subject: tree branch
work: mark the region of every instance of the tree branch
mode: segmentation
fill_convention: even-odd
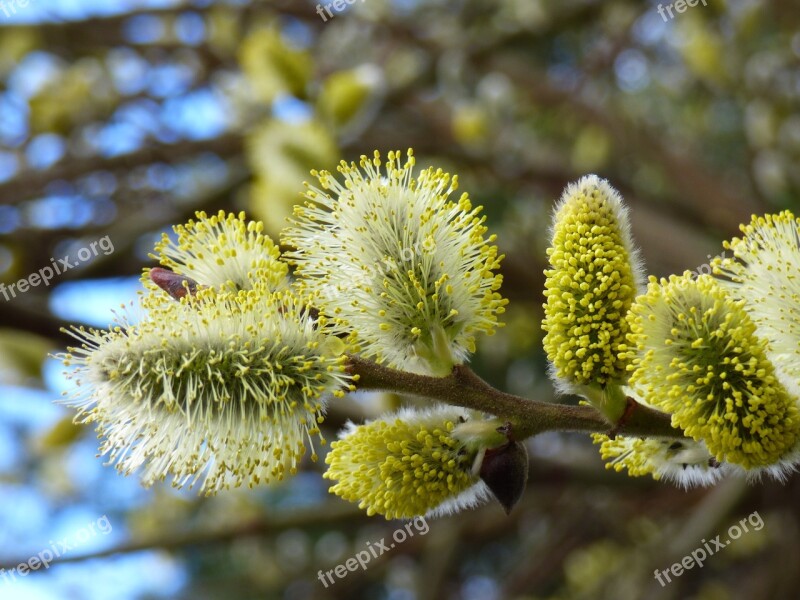
[[[257,519],[221,527],[188,530],[174,530],[139,540],[128,540],[118,545],[90,553],[63,555],[51,564],[70,563],[149,550],[174,550],[189,546],[195,546],[227,542],[248,536],[260,536],[271,535],[288,529],[301,528],[323,527],[344,522],[361,520],[365,514],[354,505],[337,503],[294,511],[282,516]],[[12,569],[29,560],[30,557],[0,558],[0,569]]]
[[[110,157],[89,156],[66,159],[43,171],[25,170],[12,179],[0,185],[0,204],[14,204],[34,196],[49,184],[58,179],[71,180],[95,171],[128,171],[140,166],[162,161],[174,164],[182,159],[208,152],[216,154],[224,158],[240,155],[245,145],[241,133],[230,132],[211,139],[195,141],[191,140],[171,144],[163,143],[153,143],[133,152]]]
[[[590,406],[574,406],[541,402],[524,398],[503,392],[494,388],[465,366],[456,366],[448,377],[434,377],[400,371],[351,355],[348,364],[348,371],[357,377],[357,387],[362,390],[384,390],[423,396],[453,405],[486,412],[512,421],[517,439],[548,431],[570,431],[606,433],[611,435],[622,434],[630,436],[680,438],[684,437],[682,430],[672,427],[670,415],[634,402],[619,423],[611,423],[599,412]]]

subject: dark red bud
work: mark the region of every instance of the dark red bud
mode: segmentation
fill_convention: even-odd
[[[521,497],[526,485],[528,474],[528,457],[526,448],[521,442],[511,441],[497,448],[487,450],[480,469],[480,476],[490,489],[508,515]]]
[[[188,293],[194,295],[197,290],[198,284],[190,278],[159,267],[151,269],[149,274],[152,281],[176,300],[182,298]]]

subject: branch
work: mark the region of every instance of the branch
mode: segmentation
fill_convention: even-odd
[[[670,195],[670,200],[695,221],[727,232],[738,233],[740,223],[754,213],[763,212],[764,206],[753,195],[751,191],[726,182],[724,177],[713,171],[685,147],[679,144],[666,142],[664,134],[645,124],[624,116],[625,111],[613,111],[599,103],[584,99],[579,90],[560,89],[548,83],[548,76],[531,68],[530,61],[508,53],[502,54],[496,52],[486,57],[477,64],[483,71],[503,73],[518,85],[532,105],[567,110],[571,116],[593,124],[605,130],[611,137],[618,148],[630,148],[665,172],[675,192]],[[681,147],[678,152],[672,146]]]
[[[433,377],[405,372],[385,367],[359,357],[349,356],[348,371],[358,377],[357,383],[359,390],[384,390],[417,395],[441,401],[453,405],[486,412],[513,421],[516,437],[523,438],[547,431],[573,431],[648,437],[684,438],[681,429],[673,428],[668,414],[652,409],[629,399],[629,407],[622,419],[616,423],[611,423],[599,412],[590,406],[576,406],[539,402],[499,391],[480,378],[467,366],[456,366],[448,377]]]
[[[131,153],[108,157],[89,156],[66,159],[43,171],[26,170],[7,182],[0,185],[0,203],[11,204],[33,197],[53,181],[60,179],[71,180],[94,171],[129,171],[139,166],[161,161],[173,164],[182,159],[209,152],[225,157],[241,155],[244,145],[241,133],[229,132],[218,137],[199,141],[189,140],[172,144],[160,143],[153,143]]]
[[[189,546],[206,545],[232,541],[243,537],[272,535],[287,529],[321,527],[362,519],[364,512],[349,504],[332,504],[294,511],[283,516],[258,519],[212,528],[188,530],[176,530],[164,532],[152,537],[139,540],[129,540],[119,545],[88,553],[64,555],[51,563],[50,565],[76,562],[155,549],[166,550],[174,550]],[[30,557],[0,558],[0,568],[9,570],[29,560]]]

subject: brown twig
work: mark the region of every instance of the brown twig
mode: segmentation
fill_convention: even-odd
[[[611,423],[600,413],[590,406],[575,406],[541,402],[524,398],[495,389],[466,366],[456,366],[448,377],[434,377],[405,372],[389,368],[356,356],[350,356],[348,367],[351,374],[356,375],[358,388],[364,390],[385,390],[427,397],[453,405],[483,411],[512,421],[516,437],[521,439],[547,431],[613,432],[636,436],[678,438],[684,437],[682,430],[672,427],[669,415],[637,403],[626,412],[623,422]]]

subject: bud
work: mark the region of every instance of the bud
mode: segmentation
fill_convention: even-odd
[[[375,64],[362,64],[358,67],[333,73],[324,80],[317,99],[318,113],[331,129],[349,137],[360,131],[370,118],[374,116],[386,89],[386,83],[382,70]]]
[[[156,267],[149,270],[149,278],[160,288],[165,291],[174,299],[179,300],[187,295],[194,295],[198,290],[197,282],[190,278],[173,272],[168,270]]]
[[[520,441],[510,441],[504,445],[498,448],[486,450],[480,470],[480,477],[485,482],[505,511],[508,515],[521,498],[527,482],[528,472],[528,456],[526,448]]]

